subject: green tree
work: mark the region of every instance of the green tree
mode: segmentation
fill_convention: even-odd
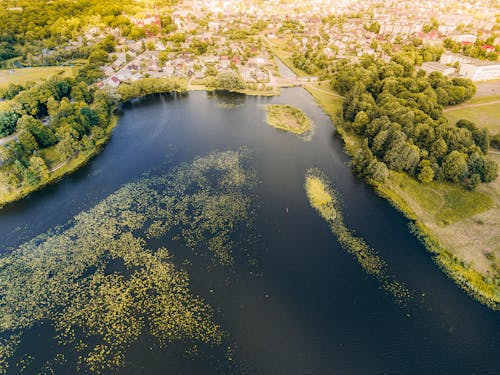
[[[359,111],[356,115],[353,124],[352,122],[352,126],[356,133],[361,134],[363,134],[370,120],[367,114],[363,111]]]
[[[367,174],[368,167],[373,160],[375,159],[369,147],[368,148],[368,143],[366,139],[365,139],[361,148],[358,150],[353,159],[353,167],[355,172],[363,176]]]
[[[56,147],[56,149],[62,160],[67,160],[71,157],[72,157],[75,151],[73,147],[73,141],[69,135],[66,136],[60,140]]]
[[[11,134],[15,131],[17,122],[19,116],[15,111],[11,110],[8,110],[0,112],[0,137],[3,137]]]
[[[0,146],[0,164],[3,165],[7,165],[11,163],[15,160],[15,155],[11,147],[6,146],[4,145],[5,146]]]
[[[236,71],[228,70],[230,71],[219,72],[216,77],[214,84],[216,89],[221,90],[233,90],[244,89],[245,85],[240,75]]]
[[[24,130],[19,132],[18,138],[18,142],[21,144],[24,151],[27,155],[32,155],[33,151],[38,150],[39,147],[37,142],[33,135],[27,130]]]
[[[449,180],[453,182],[458,182],[463,180],[467,176],[468,172],[468,166],[466,160],[466,155],[460,152],[455,150],[446,156],[443,162],[442,166],[445,177]]]
[[[487,159],[485,159],[484,166],[484,171],[481,177],[482,181],[487,183],[490,182],[494,181],[498,176],[498,164],[495,162],[491,160]]]
[[[419,164],[419,168],[418,179],[423,183],[427,184],[431,182],[434,178],[434,171],[431,167],[430,161],[428,160],[422,160]]]
[[[48,179],[49,175],[49,171],[44,160],[40,157],[36,156],[32,156],[29,160],[29,164],[28,171],[29,171],[35,176],[38,181],[38,182],[42,182]]]
[[[382,183],[386,181],[389,176],[389,171],[385,163],[377,161],[376,159],[373,159],[369,164],[367,168],[367,172],[369,177],[378,182]]]
[[[17,125],[19,131],[28,131],[34,136],[37,143],[40,147],[48,147],[53,145],[57,142],[57,138],[53,132],[49,127],[45,126],[38,120],[28,115],[24,115],[18,120]]]
[[[368,25],[366,25],[364,26],[366,30],[371,32],[376,33],[378,34],[380,30],[380,24],[376,21],[375,21]]]

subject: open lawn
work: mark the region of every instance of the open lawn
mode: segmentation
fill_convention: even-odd
[[[24,84],[29,81],[35,81],[52,76],[57,74],[70,75],[74,75],[75,67],[70,67],[56,66],[54,67],[38,67],[30,68],[14,69],[10,69],[0,70],[0,89],[6,88],[10,83],[19,84]]]
[[[466,119],[474,122],[479,128],[486,128],[491,135],[495,135],[500,133],[500,95],[485,96],[475,97],[466,103],[456,106],[448,107],[444,109],[444,114],[451,125],[462,119]]]
[[[466,119],[474,122],[479,127],[487,129],[489,133],[494,135],[500,133],[500,101],[493,104],[486,104],[475,106],[467,106],[459,107],[445,111],[444,113],[450,124],[454,124],[461,119]]]
[[[445,246],[451,249],[462,259],[466,262],[472,264],[472,267],[486,276],[498,275],[500,272],[500,177],[493,182],[488,184],[481,184],[477,190],[477,194],[486,195],[491,201],[491,205],[489,209],[485,210],[478,209],[486,204],[485,198],[479,198],[478,201],[471,202],[471,206],[477,208],[477,212],[470,215],[464,214],[462,218],[446,226],[432,228],[442,241]],[[490,153],[488,157],[500,164],[500,155]]]
[[[327,82],[311,82],[313,83],[302,84],[303,88],[307,90],[314,98],[327,114],[331,114],[335,115],[342,107],[343,97],[330,88],[330,84]]]

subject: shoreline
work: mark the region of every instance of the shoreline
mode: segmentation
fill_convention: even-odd
[[[365,179],[364,181],[373,188],[376,194],[388,201],[389,204],[404,215],[409,221],[409,227],[412,232],[432,255],[432,259],[446,275],[450,278],[472,298],[495,311],[500,311],[500,299],[496,290],[492,284],[488,283],[484,275],[469,266],[444,246],[436,235],[432,231],[418,216],[414,211],[407,203],[403,197],[399,195],[386,184],[382,184]],[[316,93],[313,88],[303,87],[311,96],[324,113],[330,118],[335,129],[344,144],[344,148],[347,154],[352,158],[360,146],[360,140],[343,127],[342,121],[338,117],[336,113],[329,110],[321,100],[321,96]]]
[[[63,178],[75,172],[89,163],[92,159],[100,154],[105,146],[110,140],[112,135],[113,129],[118,125],[120,117],[118,113],[121,106],[126,103],[136,99],[140,99],[152,95],[162,95],[172,93],[170,92],[165,92],[161,93],[155,93],[140,97],[132,98],[118,104],[110,124],[105,131],[105,136],[97,141],[94,149],[90,152],[82,152],[75,157],[68,160],[66,164],[52,171],[49,179],[36,185],[25,187],[17,191],[7,194],[7,199],[0,201],[0,209],[10,204],[17,202],[35,192],[43,190],[46,187],[56,183]],[[241,90],[228,91],[244,95],[253,96],[280,96],[280,91],[271,91],[249,90],[245,89]],[[214,92],[218,90],[211,90],[205,87],[193,87],[181,92],[186,93],[192,91],[197,91]]]
[[[500,310],[500,302],[497,291],[487,282],[482,274],[471,268],[443,245],[437,237],[406,202],[404,198],[395,191],[387,184],[383,185],[374,181],[365,180],[366,183],[373,187],[376,194],[385,199],[408,219],[410,229],[432,255],[432,259],[443,271],[449,277],[472,297],[478,301],[496,311]],[[99,155],[111,138],[113,129],[119,124],[119,115],[115,112],[111,123],[106,130],[105,137],[97,141],[95,149],[88,153],[81,153],[62,167],[54,171],[48,180],[40,184],[26,188],[14,193],[7,200],[0,202],[0,209],[7,205],[20,200],[32,193],[43,189],[47,186],[53,184],[87,164],[93,158]],[[331,120],[336,130],[343,142],[346,153],[352,158],[359,148],[360,142],[358,138],[343,127],[342,122],[334,111],[336,107],[328,108],[326,103],[322,101],[322,97],[314,87],[304,86],[303,88],[307,91],[322,110]],[[239,94],[251,96],[280,96],[280,91],[245,90],[228,90]],[[219,90],[210,89],[200,86],[187,88],[184,92],[197,91],[214,92]],[[118,104],[117,109],[125,103],[131,100],[141,98],[133,98]],[[168,92],[149,95],[158,95],[168,94]]]
[[[50,175],[49,179],[37,185],[30,186],[22,189],[20,191],[14,192],[10,195],[8,199],[0,202],[0,209],[12,203],[16,202],[37,191],[43,190],[47,186],[54,184],[66,176],[71,174],[87,164],[90,160],[99,155],[111,138],[112,132],[118,123],[119,116],[115,114],[112,118],[111,123],[105,131],[105,136],[97,141],[94,149],[90,152],[82,152],[76,157],[71,159],[64,165],[52,171],[53,174]]]

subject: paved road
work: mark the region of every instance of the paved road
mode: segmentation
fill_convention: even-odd
[[[0,138],[0,145],[3,145],[13,140],[17,139],[17,133],[14,133],[10,135],[2,138]]]

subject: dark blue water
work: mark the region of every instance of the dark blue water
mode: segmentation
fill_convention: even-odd
[[[135,180],[150,170],[161,171],[215,150],[236,149],[246,145],[253,153],[253,164],[261,182],[257,188],[256,228],[252,234],[260,237],[251,252],[258,264],[253,268],[238,262],[229,279],[227,271],[220,269],[191,272],[192,289],[217,310],[216,319],[229,334],[239,371],[260,374],[500,374],[500,316],[472,299],[441,272],[425,249],[410,233],[406,220],[353,174],[331,122],[303,89],[283,89],[281,97],[212,96],[202,91],[176,96],[159,96],[123,106],[120,122],[102,153],[79,171],[52,186],[0,211],[0,238],[4,251],[66,222],[79,212],[90,208],[124,184]],[[307,168],[318,167],[330,177],[343,202],[345,223],[378,252],[395,278],[406,284],[414,296],[407,307],[398,306],[338,243],[326,224],[309,205],[304,189],[304,176]],[[147,346],[136,345],[130,351],[130,365],[119,373],[225,373],[217,353],[188,360],[174,347],[161,351],[150,351]],[[291,104],[305,111],[315,124],[315,132],[310,142],[266,126],[264,105],[269,103]]]

